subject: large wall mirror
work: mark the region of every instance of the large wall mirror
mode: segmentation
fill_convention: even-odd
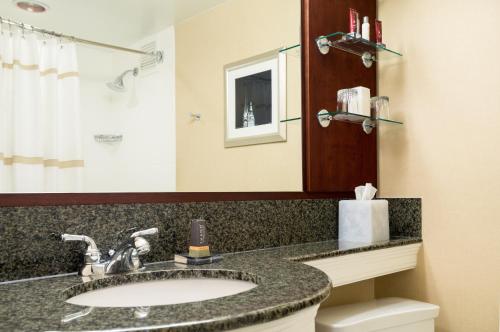
[[[27,12],[16,7],[15,2],[5,0],[0,3],[0,14],[2,18],[89,40],[147,52],[162,51],[163,59],[87,44],[32,31],[3,22],[0,48],[0,193],[51,192],[201,192],[302,191],[302,164],[301,121],[282,121],[301,116],[301,60],[298,48],[284,52],[280,51],[300,42],[301,0],[80,0],[68,1],[42,0],[48,7],[44,13]]]

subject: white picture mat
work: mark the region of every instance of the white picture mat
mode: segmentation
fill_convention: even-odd
[[[279,121],[286,118],[286,55],[274,51],[249,60],[245,63],[241,62],[239,64],[226,66],[225,71],[226,86],[225,143],[226,147],[275,142],[282,141],[286,141],[286,124]],[[272,109],[271,114],[271,123],[252,127],[236,128],[235,82],[237,78],[246,77],[263,72],[271,70],[271,77],[272,81],[271,88],[272,97],[271,104]]]
[[[248,66],[240,69],[227,72],[227,127],[228,138],[239,138],[272,133],[277,131],[277,125],[278,95],[279,91],[278,84],[278,59],[271,59],[266,61]],[[236,114],[235,95],[236,91],[235,86],[236,79],[249,76],[267,71],[271,70],[271,78],[272,82],[271,87],[271,110],[271,123],[250,127],[236,128]]]

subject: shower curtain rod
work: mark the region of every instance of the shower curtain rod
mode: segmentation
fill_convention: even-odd
[[[41,33],[41,34],[55,36],[55,37],[67,39],[78,43],[91,45],[116,50],[155,57],[157,62],[160,63],[163,59],[163,51],[148,52],[109,44],[88,40],[51,31],[31,25],[18,22],[8,19],[0,17],[0,24],[14,25],[24,30]]]

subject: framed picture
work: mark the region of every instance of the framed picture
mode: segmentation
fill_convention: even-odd
[[[286,55],[276,50],[264,54],[224,66],[225,82],[225,147],[230,147],[286,141],[286,124],[279,121],[286,119]]]

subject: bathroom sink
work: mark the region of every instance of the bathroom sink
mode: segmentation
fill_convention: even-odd
[[[210,278],[190,278],[188,279],[170,279],[131,283],[85,292],[73,297],[69,298],[66,302],[71,304],[95,307],[129,307],[152,306],[176,304],[201,301],[223,297],[240,293],[250,290],[258,285],[247,281]]]

